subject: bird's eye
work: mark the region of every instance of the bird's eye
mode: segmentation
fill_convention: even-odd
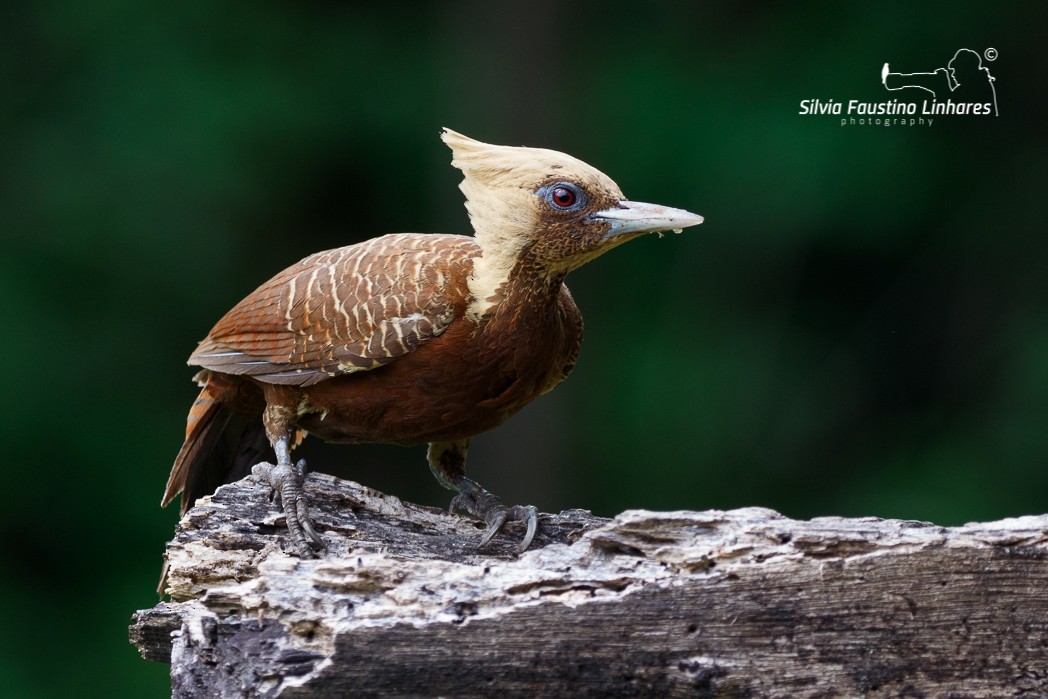
[[[575,192],[565,187],[557,187],[552,192],[551,197],[554,204],[561,208],[570,208],[576,202],[577,198]]]
[[[551,207],[557,210],[566,211],[573,210],[579,207],[583,199],[583,195],[579,187],[571,183],[556,183],[546,188],[545,196],[546,200]]]

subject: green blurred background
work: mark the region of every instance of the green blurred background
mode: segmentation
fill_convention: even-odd
[[[162,551],[178,513],[157,506],[195,391],[185,359],[221,314],[270,275],[311,252],[394,231],[469,232],[449,154],[437,136],[444,125],[489,142],[553,147],[578,156],[610,174],[631,198],[686,208],[707,216],[705,225],[676,236],[635,241],[574,274],[569,282],[587,321],[587,340],[571,380],[473,444],[472,473],[508,501],[532,503],[547,511],[580,506],[608,516],[626,508],[772,507],[792,517],[879,515],[952,524],[1048,511],[1048,250],[1042,213],[1046,181],[1044,7],[1043,3],[646,3],[375,3],[368,9],[335,2],[103,2],[37,2],[5,7],[0,39],[0,292],[3,298],[5,494],[0,520],[4,559],[0,572],[0,692],[6,697],[167,696],[167,666],[142,661],[125,638],[131,612],[152,605]],[[993,64],[1001,117],[940,117],[932,127],[842,127],[833,116],[799,116],[801,99],[890,99],[878,83],[883,62],[903,72],[939,68],[961,47],[999,52]],[[311,465],[419,502],[443,506],[449,499],[427,472],[422,448],[308,446]]]

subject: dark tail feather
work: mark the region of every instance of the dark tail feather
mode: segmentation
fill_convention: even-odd
[[[218,400],[205,376],[203,388],[191,408],[187,421],[185,442],[177,456],[166,486],[161,505],[166,506],[181,493],[180,516],[184,514],[197,499],[213,492],[220,485],[238,480],[249,473],[252,466],[258,462],[274,460],[274,454],[266,436],[260,413],[253,415],[234,411]],[[168,563],[166,554],[157,591],[163,597],[166,587]]]
[[[249,473],[252,466],[261,461],[273,460],[274,455],[265,433],[261,415],[253,416],[231,410],[226,404],[219,402],[209,385],[205,384],[193,405],[188,416],[185,442],[177,456],[166,486],[161,506],[165,506],[181,493],[180,514],[184,514],[198,498],[212,493],[220,485],[238,480]]]

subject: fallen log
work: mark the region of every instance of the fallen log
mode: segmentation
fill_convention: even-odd
[[[764,508],[693,512],[627,511],[610,520],[577,510],[543,516],[534,546],[518,557],[512,551],[522,532],[512,528],[481,551],[475,546],[484,527],[468,518],[398,500],[351,482],[311,473],[307,481],[315,520],[328,548],[317,560],[292,556],[278,510],[254,476],[221,488],[187,512],[167,550],[169,601],[135,613],[130,638],[146,659],[171,663],[173,697],[439,697],[667,697],[1048,696],[1048,516],[1030,516],[948,528],[923,522],[829,517],[797,522]]]

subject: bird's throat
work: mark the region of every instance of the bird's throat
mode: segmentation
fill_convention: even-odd
[[[519,322],[522,315],[537,314],[544,315],[556,306],[565,274],[563,271],[553,271],[543,266],[526,253],[511,261],[479,257],[474,259],[474,270],[469,279],[471,301],[466,315],[476,322],[487,324],[509,321]]]

